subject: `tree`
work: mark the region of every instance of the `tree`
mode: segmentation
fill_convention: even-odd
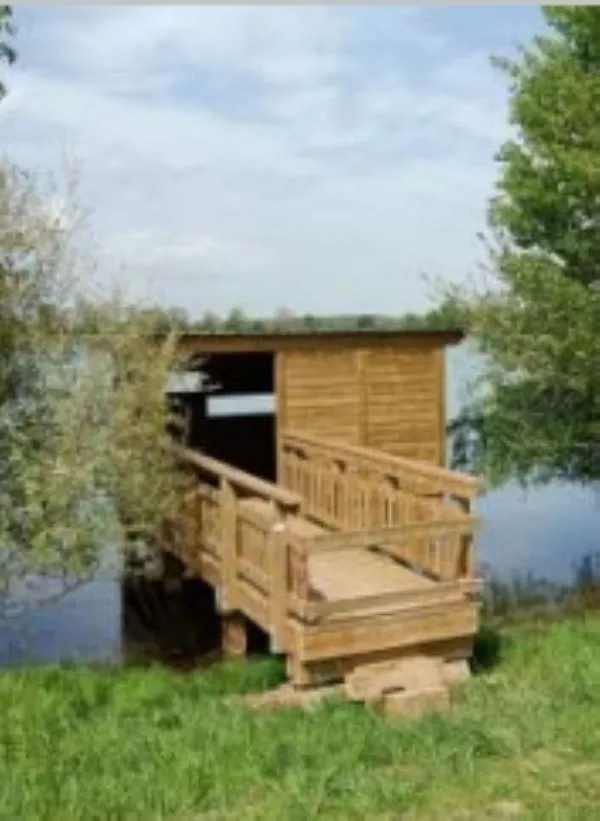
[[[593,482],[600,479],[600,189],[600,8],[563,6],[542,8],[548,30],[527,48],[522,48],[517,61],[495,59],[510,83],[510,118],[515,134],[499,151],[500,177],[489,211],[489,274],[468,293],[451,293],[469,315],[471,328],[484,359],[484,372],[474,387],[466,409],[452,427],[456,437],[455,460],[485,471],[494,484],[514,477],[524,484],[560,479]]]
[[[369,314],[360,314],[356,319],[356,326],[358,330],[373,330],[376,326],[376,320],[374,316]]]
[[[279,332],[290,332],[294,330],[297,323],[294,313],[288,308],[284,306],[280,306],[276,311],[271,324],[272,330]]]
[[[302,317],[301,322],[302,328],[313,333],[319,329],[319,318],[309,312]]]
[[[12,21],[12,7],[7,5],[2,5],[0,8],[0,61],[5,60],[9,65],[15,62],[17,54],[11,43],[15,33],[15,28]],[[0,99],[6,95],[6,89],[4,83],[0,80]]]
[[[238,307],[234,307],[229,312],[223,324],[223,330],[234,333],[243,333],[247,328],[248,320],[243,310]]]
[[[178,515],[187,481],[161,446],[166,424],[165,386],[171,368],[175,365],[175,337],[170,334],[162,346],[150,341],[156,330],[153,313],[133,311],[121,298],[91,302],[78,296],[86,270],[73,232],[77,222],[71,212],[57,214],[48,209],[47,198],[35,178],[7,164],[0,171],[0,305],[1,309],[0,372],[0,616],[23,603],[23,585],[36,581],[37,591],[27,590],[27,602],[47,594],[46,580],[59,581],[59,593],[88,579],[105,560],[107,544],[113,544],[116,569],[130,548],[132,536],[151,545],[165,519]],[[81,306],[91,306],[83,323],[80,316]]]
[[[180,307],[165,308],[160,306],[143,307],[134,305],[129,308],[131,318],[138,320],[143,319],[145,323],[157,333],[166,334],[173,330],[184,332],[192,325],[186,310]]]
[[[201,320],[197,324],[198,329],[205,332],[214,333],[218,332],[220,325],[220,317],[214,312],[210,311],[206,311]]]

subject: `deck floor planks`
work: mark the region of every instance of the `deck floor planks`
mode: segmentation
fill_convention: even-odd
[[[309,559],[309,570],[312,588],[327,601],[331,602],[359,597],[392,593],[399,593],[435,587],[434,582],[401,565],[390,558],[365,549],[352,550],[318,554]]]
[[[309,558],[309,576],[311,586],[318,597],[328,602],[342,601],[350,598],[435,588],[435,582],[395,561],[391,558],[364,548],[317,554]],[[288,519],[288,526],[298,536],[308,538],[325,533],[325,529],[301,516],[293,516]],[[267,502],[254,498],[250,498],[241,503],[257,513],[268,516],[270,508]]]

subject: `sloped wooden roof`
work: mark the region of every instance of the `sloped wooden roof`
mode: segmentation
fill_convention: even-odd
[[[441,347],[457,344],[464,339],[465,333],[459,329],[440,330],[375,330],[353,331],[311,331],[260,333],[235,333],[185,332],[179,336],[179,347],[187,353],[207,355],[222,353],[273,353],[286,350],[308,350],[338,348],[364,348],[401,345],[412,346]]]

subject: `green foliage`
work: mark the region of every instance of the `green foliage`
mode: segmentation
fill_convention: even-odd
[[[141,306],[136,304],[128,304],[122,299],[116,301],[104,301],[79,294],[76,301],[75,317],[78,331],[85,334],[105,334],[107,321],[113,327],[117,321],[123,327],[127,327],[131,323],[136,323],[144,327],[145,332],[165,335],[173,331],[184,330],[189,327],[190,321],[185,309],[177,307],[169,308]]]
[[[485,369],[467,408],[455,424],[457,463],[468,462],[497,484],[513,477],[524,483],[545,482],[554,478],[592,482],[600,478],[600,9],[592,7],[550,7],[542,10],[550,28],[514,61],[497,60],[510,81],[510,113],[515,135],[499,151],[501,175],[489,214],[491,276],[470,293],[454,294],[470,313],[470,326],[484,355]]]
[[[175,328],[181,331],[212,333],[281,333],[338,331],[342,332],[384,330],[443,330],[461,328],[466,322],[463,306],[452,295],[432,310],[419,314],[411,313],[395,316],[391,315],[369,314],[296,315],[288,308],[279,308],[273,317],[248,317],[241,308],[232,308],[224,318],[212,312],[206,312],[200,320],[192,319],[183,309],[154,307],[147,310],[148,315],[155,317],[156,329]],[[94,305],[82,306],[81,317],[91,331],[98,327],[93,317]]]
[[[573,616],[588,613],[597,613],[600,609],[600,551],[585,554],[574,564],[572,578],[567,582],[553,582],[530,573],[514,573],[509,580],[502,580],[491,576],[487,577],[482,596],[482,619],[484,624],[541,623],[564,620]]]
[[[133,309],[118,298],[96,302],[82,321],[81,304],[92,304],[77,298],[87,273],[74,234],[75,214],[54,214],[48,207],[48,197],[37,180],[7,165],[0,171],[0,287],[3,318],[0,352],[0,614],[37,594],[22,587],[33,580],[51,577],[67,587],[88,579],[103,561],[112,545],[117,570],[132,533],[152,543],[165,517],[177,514],[186,480],[161,445],[166,425],[165,389],[170,370],[175,366],[175,338],[171,333],[161,345],[151,341],[157,326],[153,314]],[[86,333],[92,314],[103,335]]]
[[[273,663],[259,661],[212,668],[188,676],[162,670],[95,670],[74,667],[13,670],[0,675],[0,767],[10,776],[0,780],[0,819],[36,821],[125,821],[130,819],[272,821],[347,821],[407,819],[430,821],[496,819],[514,817],[571,821],[596,818],[600,797],[598,766],[600,752],[600,624],[592,619],[568,622],[543,630],[521,630],[501,635],[497,665],[460,688],[452,712],[415,721],[386,719],[371,709],[337,700],[311,710],[253,710],[226,696],[277,685],[281,673]]]
[[[49,207],[50,193],[43,190],[29,174],[11,165],[5,164],[0,167],[0,303],[2,307],[2,321],[0,325],[0,404],[24,387],[23,380],[27,378],[29,370],[24,364],[24,357],[29,357],[38,346],[35,332],[46,333],[61,330],[56,306],[65,302],[72,279],[72,262],[69,244],[66,240],[61,216],[52,213]]]
[[[12,19],[12,7],[7,5],[0,5],[0,62],[4,61],[10,64],[15,62],[17,54],[12,43],[12,39],[15,34],[15,28]],[[6,95],[6,89],[4,83],[0,81],[0,100]]]

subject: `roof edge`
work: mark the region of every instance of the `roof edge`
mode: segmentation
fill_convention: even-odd
[[[239,333],[233,332],[175,331],[180,347],[195,350],[199,352],[205,351],[240,353],[256,351],[272,352],[297,345],[307,348],[320,345],[334,346],[338,343],[353,346],[376,344],[422,342],[429,340],[441,347],[455,345],[461,342],[466,335],[463,329],[454,328],[441,330],[390,330],[376,329],[347,331],[349,330],[270,332],[251,332]]]

